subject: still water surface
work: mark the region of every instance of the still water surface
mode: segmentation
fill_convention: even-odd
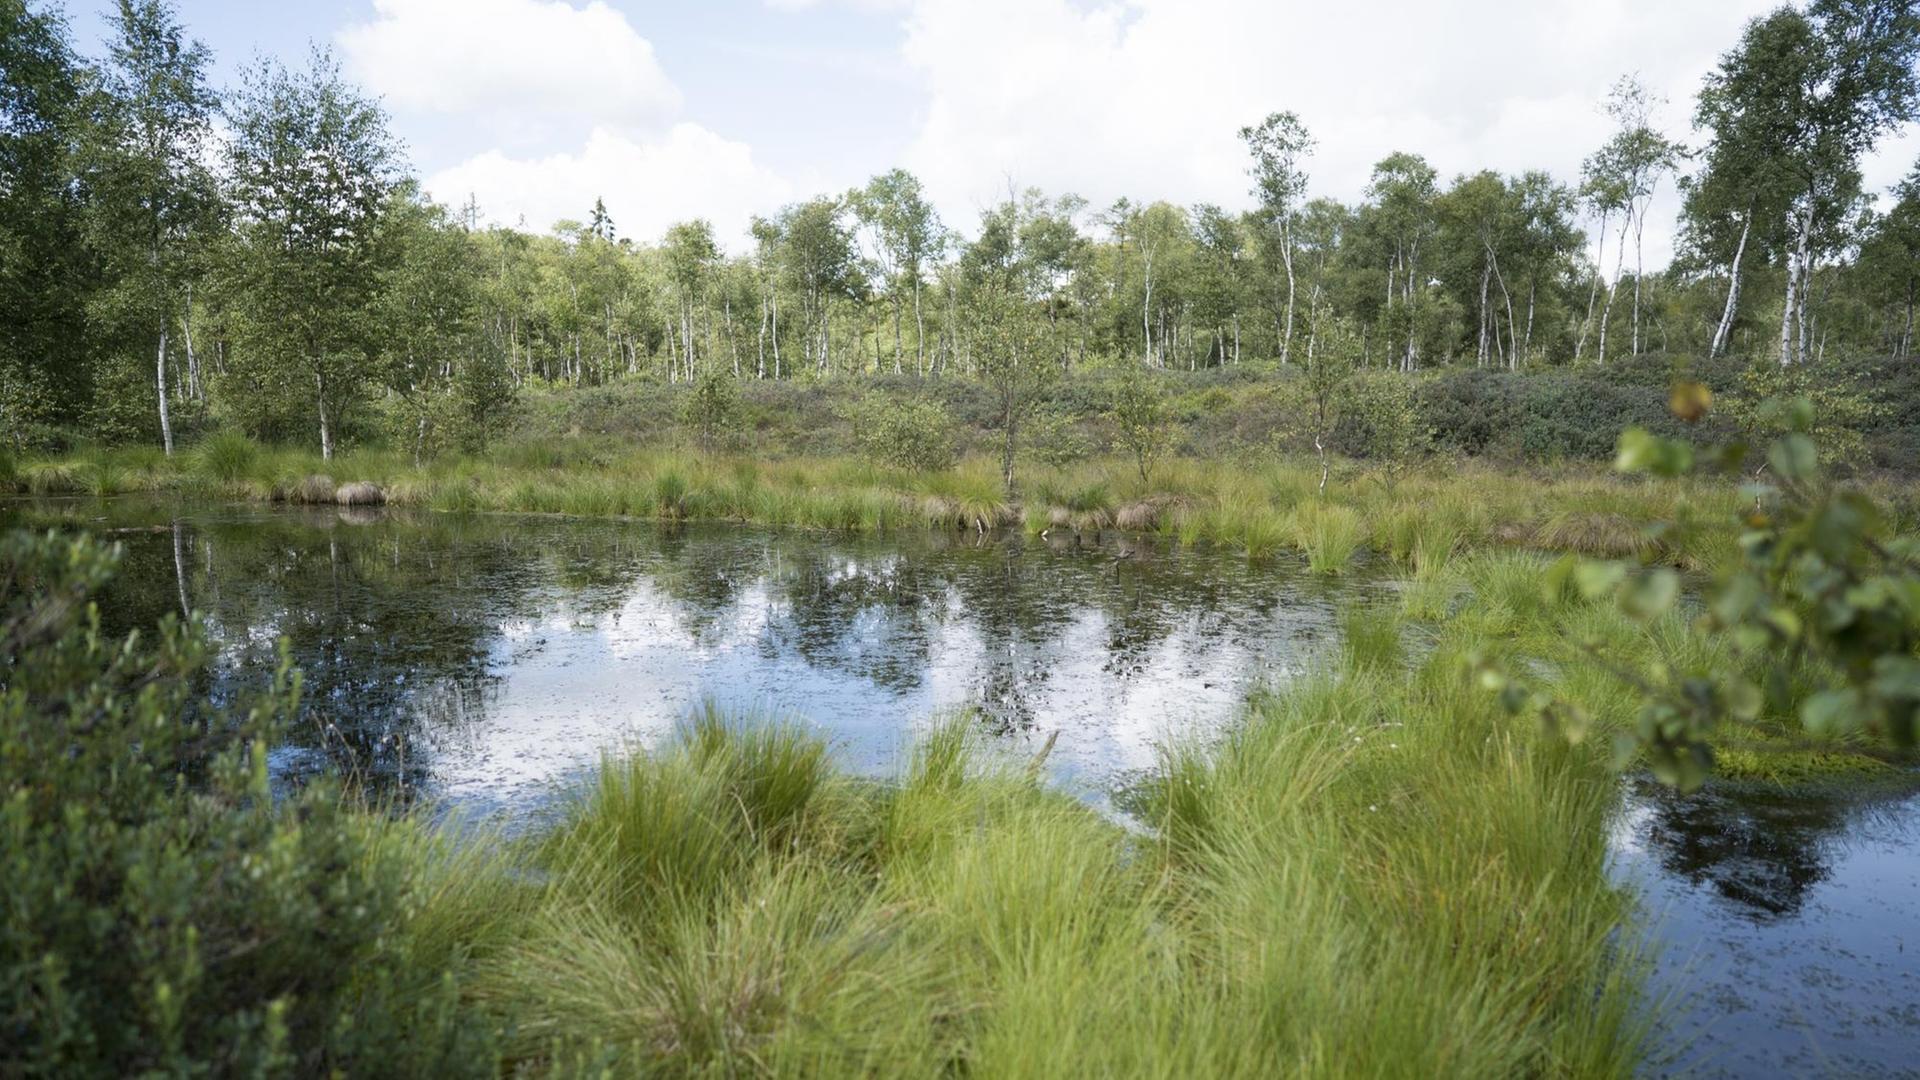
[[[1170,551],[1150,544],[944,535],[879,538],[762,529],[507,516],[465,516],[79,500],[50,508],[71,522],[110,532],[127,547],[127,564],[104,609],[119,628],[147,625],[166,611],[198,610],[223,648],[216,692],[229,693],[267,677],[282,637],[306,678],[307,720],[293,732],[282,766],[344,762],[388,786],[511,816],[540,806],[615,747],[656,745],[704,700],[733,711],[793,717],[817,729],[851,768],[890,773],[927,722],[966,707],[985,730],[1016,749],[1055,742],[1047,761],[1055,777],[1094,802],[1154,763],[1156,748],[1171,737],[1203,736],[1231,720],[1255,683],[1285,681],[1331,644],[1339,601],[1364,585],[1333,583],[1285,565],[1253,569],[1238,555]]]
[[[1055,742],[1047,761],[1054,779],[1100,807],[1154,764],[1157,745],[1219,732],[1259,683],[1284,683],[1336,645],[1339,605],[1391,585],[1366,575],[1331,583],[1284,561],[1254,566],[1235,554],[1169,550],[1147,542],[919,535],[878,538],[721,526],[666,527],[630,522],[202,505],[123,499],[0,503],[0,525],[62,523],[111,533],[127,546],[126,568],[102,609],[115,630],[147,625],[167,611],[202,611],[222,651],[209,693],[232,696],[268,677],[282,638],[306,676],[306,716],[275,761],[284,776],[344,764],[390,790],[518,820],[537,819],[610,748],[657,746],[701,701],[810,723],[850,768],[885,775],[934,716],[969,707],[983,730],[1017,753]],[[1738,791],[1724,787],[1685,799],[1631,784],[1613,834],[1615,877],[1641,894],[1658,942],[1653,986],[1685,1007],[1668,1011],[1654,1073],[1709,1076],[1920,1075],[1920,798],[1891,794]]]

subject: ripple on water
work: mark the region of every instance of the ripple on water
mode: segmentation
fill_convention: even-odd
[[[1636,783],[1614,834],[1614,874],[1637,889],[1654,926],[1656,953],[1653,992],[1670,995],[1680,1009],[1669,1014],[1661,1040],[1663,1054],[1648,1071],[1655,1075],[1724,1076],[1920,1076],[1920,795],[1716,787],[1685,797]]]

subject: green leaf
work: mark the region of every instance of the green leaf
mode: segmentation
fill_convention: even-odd
[[[1715,619],[1724,626],[1735,626],[1742,622],[1760,601],[1762,594],[1762,584],[1751,574],[1737,574],[1723,581],[1709,604],[1709,610]]]
[[[1699,789],[1704,783],[1711,770],[1713,760],[1709,747],[1701,743],[1692,743],[1675,756],[1676,777],[1675,786],[1681,793],[1690,793]]]
[[[1685,442],[1661,438],[1643,428],[1633,427],[1623,432],[1619,438],[1615,466],[1618,471],[1630,473],[1643,472],[1665,477],[1677,476],[1692,470],[1694,455],[1692,447]]]
[[[1576,556],[1566,554],[1549,566],[1542,579],[1542,590],[1544,599],[1550,604],[1556,603],[1566,589],[1580,561]]]
[[[1610,766],[1614,772],[1622,771],[1631,764],[1640,747],[1640,743],[1631,734],[1620,732],[1615,734],[1612,740],[1612,752],[1610,758]]]
[[[1817,472],[1817,454],[1813,441],[1803,434],[1795,433],[1784,436],[1773,444],[1768,453],[1768,462],[1775,472],[1787,479],[1804,482],[1813,479]]]
[[[1862,725],[1867,717],[1867,708],[1860,692],[1850,687],[1823,691],[1810,696],[1801,708],[1802,722],[1808,731],[1820,735],[1830,735],[1852,730]]]
[[[1583,560],[1574,568],[1573,575],[1575,586],[1583,598],[1590,600],[1597,599],[1615,590],[1628,574],[1626,564],[1611,561]]]
[[[1668,611],[1677,599],[1679,592],[1679,575],[1671,569],[1661,568],[1630,578],[1619,592],[1620,605],[1623,611],[1631,617],[1643,621],[1651,621]]]
[[[1872,691],[1880,697],[1920,701],[1920,658],[1908,656],[1883,656],[1876,659],[1873,664]]]
[[[1764,698],[1760,688],[1749,681],[1743,679],[1730,682],[1725,689],[1728,713],[1734,720],[1745,723],[1754,721],[1759,715],[1763,705]]]
[[[1647,755],[1650,768],[1656,780],[1669,786],[1677,786],[1681,776],[1678,760],[1672,748],[1664,744],[1655,743],[1647,747]]]

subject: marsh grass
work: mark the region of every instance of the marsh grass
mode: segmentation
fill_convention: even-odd
[[[1303,502],[1294,508],[1287,520],[1287,530],[1293,543],[1306,554],[1309,567],[1315,574],[1336,575],[1344,572],[1365,539],[1366,532],[1359,513],[1351,507],[1318,502]]]
[[[228,430],[215,433],[204,441],[192,451],[191,468],[200,475],[222,484],[238,484],[250,477],[261,455],[259,446],[242,433]]]
[[[1047,785],[1029,763],[986,754],[965,716],[933,726],[890,782],[845,775],[818,739],[789,721],[700,710],[672,744],[654,753],[608,757],[555,829],[466,867],[436,848],[420,892],[419,948],[460,970],[466,999],[496,1018],[509,1070],[692,1074],[1081,1075],[1628,1075],[1640,1055],[1638,975],[1626,899],[1606,885],[1603,834],[1615,789],[1594,754],[1544,743],[1499,716],[1439,658],[1407,668],[1389,609],[1350,611],[1346,660],[1279,693],[1262,693],[1220,744],[1171,744],[1137,800],[1138,825],[1130,829]]]
[[[1668,662],[1678,669],[1729,662],[1675,616],[1647,626],[1543,584],[1552,554],[1497,545],[1501,523],[1529,522],[1528,540],[1596,549],[1683,505],[1688,492],[1570,477],[1560,487],[1478,471],[1313,494],[1313,471],[1280,464],[1247,469],[1169,462],[1151,489],[1098,461],[1033,477],[1024,505],[1008,501],[988,460],[922,474],[835,459],[750,460],[565,444],[418,467],[390,455],[353,453],[328,464],[282,448],[195,453],[181,470],[112,455],[23,465],[24,484],[84,491],[90,460],[148,480],[324,502],[347,479],[371,479],[399,506],[772,522],[841,529],[1039,527],[1155,528],[1179,543],[1212,543],[1266,559],[1297,548],[1315,573],[1343,573],[1367,545],[1407,580],[1398,603],[1366,603],[1342,612],[1339,653],[1282,691],[1260,693],[1218,742],[1167,745],[1125,823],[1046,785],[1041,769],[988,755],[964,718],[934,726],[889,781],[849,776],[815,734],[790,721],[701,710],[668,746],[607,757],[551,828],[521,840],[452,832],[408,818],[378,826],[385,856],[413,867],[405,942],[421,981],[449,979],[498,1034],[507,1072],[681,1075],[1631,1075],[1647,1041],[1632,900],[1607,884],[1604,843],[1619,787],[1605,760],[1608,729],[1634,722],[1634,695],[1578,656],[1585,641],[1628,663]],[[1594,716],[1595,731],[1575,746],[1507,717],[1461,674],[1472,649],[1530,665]],[[1727,762],[1740,776],[1789,780],[1857,768],[1854,747],[1775,741]],[[1542,502],[1567,497],[1560,531],[1534,528]]]
[[[105,454],[92,454],[82,459],[72,473],[73,480],[84,494],[96,496],[113,496],[132,490],[132,471],[115,457]]]
[[[846,457],[762,459],[744,455],[702,455],[587,436],[503,443],[485,455],[419,462],[380,447],[353,449],[328,462],[302,448],[259,445],[223,431],[170,462],[140,448],[101,449],[19,462],[11,486],[37,494],[167,490],[266,500],[327,502],[324,484],[373,483],[390,504],[456,512],[481,510],[666,519],[741,521],[835,530],[951,529],[982,533],[1019,525],[1031,534],[1054,530],[1155,532],[1181,545],[1214,544],[1264,559],[1297,549],[1317,573],[1339,574],[1365,546],[1414,576],[1431,576],[1463,554],[1493,545],[1658,558],[1691,568],[1709,568],[1737,555],[1734,495],[1708,482],[1631,483],[1589,470],[1565,469],[1533,476],[1475,463],[1417,475],[1389,488],[1349,477],[1317,496],[1318,470],[1311,462],[1165,461],[1147,485],[1125,461],[1100,459],[1059,467],[1023,465],[1020,498],[1007,498],[994,460],[975,454],[946,469],[911,471]],[[1674,526],[1656,538],[1646,527],[1657,520]]]
[[[1340,620],[1343,663],[1347,670],[1357,673],[1388,671],[1398,671],[1404,664],[1401,612],[1383,605],[1353,604],[1342,611]]]

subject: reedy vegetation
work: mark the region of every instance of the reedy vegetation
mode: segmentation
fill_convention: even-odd
[[[1340,481],[1319,492],[1319,463],[1283,458],[1232,463],[1178,458],[1161,462],[1144,482],[1131,459],[1093,459],[1066,466],[1024,465],[1023,502],[1006,499],[997,460],[970,455],[949,468],[921,471],[844,457],[767,460],[757,456],[642,447],[587,438],[503,444],[481,457],[445,457],[417,467],[405,454],[375,449],[347,451],[328,462],[309,450],[254,445],[227,435],[191,454],[169,460],[152,448],[96,449],[77,456],[30,461],[16,471],[15,490],[41,495],[175,492],[192,496],[332,504],[351,483],[371,482],[389,505],[443,512],[521,512],[684,521],[728,521],[808,528],[857,530],[960,529],[978,533],[1021,524],[1029,534],[1094,539],[1108,530],[1226,546],[1260,559],[1291,551],[1307,556],[1316,571],[1338,574],[1361,554],[1424,572],[1464,547],[1507,546],[1600,555],[1649,554],[1692,569],[1707,565],[1732,550],[1738,495],[1708,480],[1653,481],[1621,478],[1597,467],[1523,471],[1466,461],[1424,469],[1386,484],[1361,465],[1343,465]],[[1891,505],[1913,512],[1909,486],[1888,481],[1861,482]],[[1644,530],[1655,522],[1677,523],[1656,544]]]
[[[800,722],[700,714],[670,747],[611,755],[556,826],[516,840],[354,811],[307,843],[341,845],[358,890],[317,911],[277,909],[299,891],[258,898],[259,912],[192,908],[207,932],[240,933],[247,919],[353,921],[336,963],[360,973],[314,991],[290,969],[222,963],[193,978],[195,937],[159,936],[148,953],[106,957],[97,939],[22,922],[13,938],[47,970],[99,972],[86,1000],[113,1004],[117,1040],[165,1036],[143,1059],[178,1066],[217,1054],[225,1029],[167,1017],[269,1017],[258,1047],[268,1060],[316,1064],[374,1060],[391,1043],[445,1071],[861,1072],[1050,1075],[1069,1070],[1170,1075],[1628,1074],[1648,1051],[1631,901],[1605,879],[1605,827],[1619,795],[1604,737],[1572,744],[1506,712],[1468,676],[1469,658],[1539,673],[1604,736],[1632,725],[1640,694],[1584,660],[1593,646],[1627,666],[1726,671],[1760,662],[1728,652],[1671,610],[1649,622],[1555,580],[1551,552],[1510,550],[1542,483],[1484,471],[1335,486],[1318,499],[1318,464],[1234,470],[1177,461],[1162,471],[1181,496],[1140,488],[1134,461],[1046,473],[1061,511],[1088,522],[1123,498],[1162,499],[1168,531],[1268,552],[1296,536],[1320,568],[1335,568],[1357,533],[1407,582],[1399,596],[1348,611],[1339,658],[1291,686],[1254,696],[1241,723],[1218,745],[1176,744],[1126,800],[1132,829],[1048,785],[1038,764],[974,742],[966,716],[932,724],[894,782],[849,777]],[[583,479],[566,443],[501,449],[499,487],[465,474],[455,490],[531,498],[573,492],[598,513],[629,500],[651,514],[693,516],[726,505],[715,492],[785,492],[768,502],[909,513],[919,499],[1005,516],[995,461],[923,475],[846,462],[757,463],[634,453]],[[1717,736],[1733,775],[1770,780],[1883,771],[1884,750],[1857,732],[1805,733],[1788,704]],[[1606,520],[1726,521],[1734,497],[1690,479],[1633,482],[1565,474],[1545,482],[1555,503]],[[163,456],[93,462],[142,482],[334,489],[309,478],[310,456],[227,443],[176,473]],[[253,800],[236,809],[234,857],[316,826],[317,805]],[[111,752],[73,758],[59,783],[91,791],[87,770],[164,749],[97,726],[76,728]],[[1663,533],[1663,560],[1724,560],[1730,536],[1701,526]],[[138,922],[152,899],[136,879],[93,876],[91,901]],[[33,703],[63,700],[10,681],[16,741],[39,729]],[[0,756],[16,799],[45,776],[30,753]],[[16,1063],[74,1061],[75,1043],[15,1042]],[[398,455],[344,455],[342,477],[414,468]],[[32,862],[37,897],[57,897],[70,859]],[[125,837],[130,860],[178,858],[139,845],[175,843],[163,828]],[[53,844],[65,818],[24,816],[20,835]],[[228,749],[235,784],[265,743]],[[1794,699],[1819,691],[1820,672],[1799,671]],[[40,680],[90,676],[70,665],[40,668]],[[108,1063],[135,1060],[117,1043],[96,1044]],[[296,858],[274,881],[321,872]],[[193,649],[168,693],[187,693]],[[1561,542],[1587,535],[1540,518]],[[85,1028],[85,1011],[59,1013],[69,1030]]]

